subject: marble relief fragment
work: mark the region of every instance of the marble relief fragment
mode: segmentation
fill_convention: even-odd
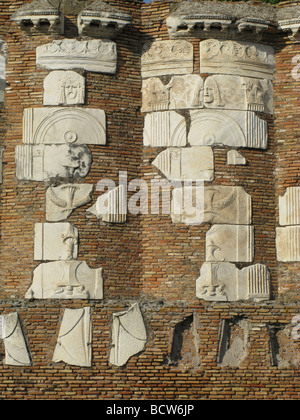
[[[8,365],[17,366],[31,366],[31,360],[22,330],[17,311],[6,315],[0,316],[0,330],[1,338],[4,342],[5,350],[5,355],[4,364]]]
[[[95,215],[96,217],[104,222],[111,223],[125,223],[127,219],[127,203],[125,187],[121,184],[120,186],[106,193],[101,195],[97,200],[95,205],[88,209],[87,211]]]
[[[300,262],[300,228],[299,224],[294,226],[290,226],[280,227],[276,228],[276,240],[277,260],[281,262]]]
[[[176,147],[186,146],[187,140],[187,130],[185,117],[174,111],[162,111],[160,112],[154,112],[146,115],[144,126],[144,146],[159,147],[171,146]]]
[[[124,366],[131,357],[144,350],[147,342],[147,334],[142,314],[139,306],[137,303],[133,305],[126,311],[113,314],[112,337],[112,346],[109,358],[110,363],[117,366]]]
[[[227,152],[227,164],[230,165],[246,165],[247,163],[246,158],[244,158],[240,152],[234,149]]]
[[[81,309],[65,309],[56,345],[53,356],[53,363],[64,362],[71,365],[85,367],[90,367],[92,363],[92,335],[91,312],[91,308],[87,307]]]
[[[290,187],[286,189],[285,194],[281,197],[279,197],[279,222],[281,226],[285,226],[300,225],[300,187]]]
[[[85,78],[79,74],[73,71],[53,71],[45,78],[44,83],[44,105],[76,105],[85,103]]]

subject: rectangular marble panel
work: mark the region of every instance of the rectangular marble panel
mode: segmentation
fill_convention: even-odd
[[[300,226],[287,226],[283,227],[276,228],[276,240],[277,260],[281,262],[300,262]]]
[[[279,222],[281,226],[300,225],[300,187],[289,187],[283,196],[279,198]]]
[[[81,75],[73,71],[62,71],[60,70],[51,72],[44,80],[44,105],[76,105],[85,103],[85,78]]]
[[[179,147],[181,146],[185,146],[187,141],[186,124],[185,117],[174,111],[163,111],[159,112],[154,112],[146,115],[144,125],[144,146],[158,147],[173,146]]]

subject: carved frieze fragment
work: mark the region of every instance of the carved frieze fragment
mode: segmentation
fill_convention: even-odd
[[[79,74],[73,71],[65,71],[59,70],[51,72],[45,79],[44,82],[44,105],[70,105],[85,104],[85,78]]]
[[[56,222],[64,220],[68,218],[72,214],[73,210],[84,205],[88,203],[92,200],[93,185],[85,184],[65,184],[57,187],[50,186],[46,193],[46,220],[52,222]]]
[[[93,72],[101,73],[116,74],[117,58],[117,52],[116,45],[113,41],[107,40],[94,40],[78,41],[74,39],[65,39],[63,40],[56,40],[49,44],[37,47],[36,56],[36,60],[37,66],[52,70],[67,70],[82,69]]]
[[[254,254],[254,227],[246,225],[236,225],[214,224],[206,235],[206,262],[253,262]]]
[[[125,187],[121,185],[114,189],[113,189],[106,193],[101,195],[97,200],[95,205],[88,209],[87,211],[95,215],[96,217],[104,222],[111,223],[125,223],[127,219],[127,201]]]
[[[185,211],[182,190],[174,188],[172,195],[171,210],[172,223],[198,224],[207,223],[213,224],[246,225],[250,225],[252,221],[252,202],[251,197],[242,187],[220,186],[204,186],[204,202],[201,208],[197,209],[197,193],[196,186],[189,187],[185,185],[184,192],[188,192],[192,196],[192,200],[195,207],[195,212]]]
[[[300,187],[289,187],[283,196],[279,198],[279,222],[281,226],[285,226],[300,225]]]
[[[24,110],[23,121],[23,142],[26,144],[95,144],[102,145],[106,144],[106,120],[105,111],[98,109],[92,109],[72,107],[65,108],[59,107],[29,108]]]
[[[58,145],[18,145],[15,152],[16,166],[16,175],[18,180],[43,181],[47,181],[53,178],[73,178],[71,179],[84,178],[88,173],[92,163],[92,153],[86,145],[72,145],[66,144]]]
[[[199,180],[212,181],[214,178],[214,158],[212,148],[208,146],[195,146],[187,148],[170,148],[160,153],[152,163],[155,166],[170,180]]]
[[[275,66],[275,56],[273,47],[259,44],[228,40],[229,41],[221,41],[214,39],[211,39],[200,42],[200,69],[201,73],[216,74],[227,74],[273,80]]]
[[[34,260],[51,260],[49,261],[62,260],[69,261],[78,258],[78,229],[69,223],[36,223],[35,226],[34,249]]]
[[[146,115],[144,123],[144,146],[159,147],[171,146],[176,147],[186,146],[187,138],[187,130],[185,117],[174,111],[162,111],[160,112],[154,112]]]
[[[136,303],[130,307],[127,311],[113,314],[112,337],[112,345],[109,360],[111,364],[118,366],[124,366],[131,357],[144,350],[147,342],[147,334],[142,314],[139,305]]]
[[[25,299],[95,299],[99,300],[103,299],[103,287],[102,268],[98,269],[91,269],[86,262],[71,260],[69,261],[57,261],[40,264],[34,271],[32,284],[25,295]]]
[[[200,299],[208,301],[236,301],[253,299],[257,301],[266,300],[270,300],[270,274],[268,269],[265,265],[259,264],[253,265],[240,270],[233,264],[229,262],[205,262],[202,267],[200,272],[200,276],[196,281],[196,296]]]
[[[287,226],[283,227],[276,228],[276,240],[277,260],[281,262],[300,262],[300,226]]]
[[[142,70],[141,68],[142,78],[176,74],[188,74],[193,72],[193,45],[185,40],[171,41],[167,41],[162,41],[148,42],[144,44],[142,52],[141,62]]]
[[[85,367],[90,367],[92,362],[92,335],[91,312],[91,307],[86,307],[82,309],[65,309],[56,345],[53,356],[53,363],[64,362],[71,365]]]
[[[188,142],[192,145],[222,145],[236,148],[241,147],[260,149],[266,149],[268,137],[267,130],[267,122],[258,117],[254,111],[240,111],[200,110],[190,110],[191,120],[190,130],[188,136]]]
[[[0,316],[0,330],[1,338],[4,342],[5,350],[5,355],[4,364],[8,365],[19,366],[31,366],[31,361],[30,357],[23,333],[19,319],[18,313],[14,312],[7,315]]]

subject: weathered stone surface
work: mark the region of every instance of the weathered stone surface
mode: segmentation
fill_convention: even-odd
[[[79,13],[78,18],[78,24],[79,34],[99,37],[104,38],[112,38],[117,36],[124,28],[126,26],[132,22],[132,17],[129,15],[111,6],[107,3],[100,0],[96,0]]]
[[[63,71],[60,70],[51,72],[45,79],[44,82],[44,105],[76,105],[85,103],[85,78],[79,74],[73,71]]]
[[[287,226],[285,227],[276,228],[276,240],[277,260],[283,262],[300,262],[300,226]]]
[[[212,181],[214,178],[214,158],[212,148],[207,146],[195,146],[188,148],[170,148],[160,153],[152,163],[155,166],[170,180],[197,180]]]
[[[106,144],[106,120],[105,111],[98,109],[92,109],[72,107],[63,108],[63,107],[31,108],[24,110],[23,123],[23,142],[27,144],[97,144],[102,145]]]
[[[142,314],[139,305],[136,303],[130,307],[127,311],[113,314],[112,337],[112,345],[109,360],[111,364],[118,366],[124,366],[131,357],[144,350],[147,342],[147,334]]]
[[[196,282],[196,295],[199,299],[203,299],[209,301],[234,301],[254,299],[258,301],[270,299],[270,273],[265,265],[258,264],[239,270],[234,264],[227,262],[207,262],[202,265],[199,277]]]
[[[242,147],[262,149],[266,149],[268,136],[267,131],[267,122],[261,119],[253,111],[236,111],[204,110],[190,110],[191,118],[191,124],[188,136],[188,142],[192,145],[224,145],[236,148]]]
[[[73,210],[84,205],[88,203],[92,200],[93,185],[87,184],[65,184],[60,186],[54,187],[49,187],[46,193],[46,220],[52,222],[56,222],[64,220],[68,218],[72,214]]]
[[[125,188],[122,184],[120,186],[106,193],[101,195],[97,200],[95,205],[88,209],[87,211],[95,215],[96,217],[104,222],[111,223],[125,223],[127,219],[127,202],[125,192]]]
[[[164,41],[148,42],[144,44],[142,52],[141,63],[142,68],[141,70],[143,78],[166,75],[179,74],[187,74],[193,72],[193,45],[187,41],[181,40],[176,41]]]
[[[18,145],[15,152],[16,164],[16,175],[18,180],[42,181],[46,181],[56,177],[65,178],[84,178],[89,172],[92,162],[92,156],[88,147],[84,145],[73,145],[63,144],[61,145]]]
[[[36,56],[36,65],[51,70],[67,70],[82,69],[93,72],[102,73],[115,74],[117,63],[117,52],[116,45],[113,41],[105,40],[96,40],[78,41],[75,39],[66,39],[62,40],[56,40],[49,44],[37,47]]]
[[[0,338],[4,341],[5,351],[5,355],[4,364],[8,365],[19,366],[31,366],[31,361],[27,346],[24,337],[17,312],[14,312],[7,315],[0,316]]]
[[[300,225],[300,187],[289,187],[283,196],[279,198],[279,222],[281,226],[285,226]]]
[[[300,6],[295,4],[278,9],[278,26],[281,31],[287,32],[289,37],[291,41],[295,42],[299,42],[300,38]]]
[[[67,260],[65,261],[76,259],[78,256],[78,229],[69,223],[37,223],[35,226],[34,249],[34,260]]]
[[[90,367],[92,362],[92,335],[91,312],[91,307],[86,307],[82,309],[65,309],[55,349],[53,356],[53,363],[64,362],[71,365],[85,367]]]
[[[171,211],[172,223],[198,224],[207,223],[215,224],[244,225],[251,224],[252,220],[252,203],[251,196],[245,192],[242,187],[218,186],[204,186],[204,202],[201,208],[197,210],[197,213],[186,213],[184,209],[182,193],[179,189],[174,189],[172,196]],[[189,191],[193,199],[193,203],[196,203],[196,187],[185,187],[183,191]]]
[[[211,39],[200,42],[200,69],[201,73],[218,74],[226,74],[265,79],[273,79],[273,77],[275,66],[275,60],[274,49],[269,46],[258,44],[252,44],[244,42],[230,41],[219,41],[215,39]]]
[[[95,299],[99,300],[103,299],[103,287],[102,268],[98,269],[91,269],[86,262],[72,260],[68,261],[57,261],[40,264],[34,271],[32,284],[26,293],[25,298],[28,299]]]
[[[163,111],[161,112],[157,112],[151,113],[146,115],[145,119],[144,128],[144,146],[160,147],[171,146],[178,147],[185,146],[187,141],[186,122],[185,117],[174,111]]]
[[[5,148],[1,146],[0,147],[0,184],[2,184],[3,180],[3,156]]]
[[[216,225],[213,225],[206,235],[206,262],[253,262],[254,254],[254,227],[245,225],[231,225],[220,224]]]
[[[247,163],[246,158],[244,158],[240,152],[236,150],[229,150],[227,154],[227,164],[230,165],[246,165]]]

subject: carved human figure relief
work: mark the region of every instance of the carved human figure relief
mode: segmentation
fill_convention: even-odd
[[[78,258],[78,229],[69,223],[36,223],[35,226],[34,249],[34,260],[51,260],[49,261],[61,260],[70,261]]]
[[[23,143],[30,144],[97,144],[102,145],[106,144],[106,119],[105,112],[99,109],[75,108],[71,107],[65,108],[56,107],[50,108],[30,108],[24,110],[23,123]]]
[[[200,299],[208,301],[231,301],[248,300],[252,299],[256,301],[270,300],[270,274],[268,269],[265,265],[259,264],[253,265],[240,270],[233,264],[229,262],[205,262],[202,267],[200,272],[200,276],[196,281],[196,296]]]
[[[31,361],[29,353],[23,333],[17,312],[14,312],[7,315],[0,316],[0,330],[1,338],[4,342],[5,350],[5,355],[4,364],[8,365],[19,366],[31,366]]]
[[[85,103],[85,78],[79,74],[73,71],[53,71],[45,78],[44,83],[44,105],[76,105]]]
[[[57,261],[40,264],[34,271],[32,284],[25,295],[25,299],[94,299],[99,300],[103,299],[103,285],[102,268],[96,269],[91,269],[86,262],[72,260],[70,261]]]
[[[52,222],[56,222],[64,220],[68,218],[72,214],[73,210],[84,205],[88,203],[92,200],[93,185],[85,184],[65,184],[57,187],[51,186],[49,187],[46,193],[46,220]]]
[[[169,146],[179,147],[186,145],[187,139],[186,122],[185,117],[174,111],[163,111],[161,112],[154,112],[146,115],[144,126],[144,146],[160,147]]]
[[[113,314],[112,335],[112,342],[109,360],[111,364],[118,366],[122,366],[126,364],[129,359],[136,354],[144,350],[147,342],[147,334],[142,314],[138,303],[133,305],[126,311]]]
[[[106,193],[101,195],[97,200],[95,205],[88,209],[87,211],[95,215],[96,217],[104,222],[111,223],[125,223],[127,219],[127,199],[124,185],[121,185],[116,188]]]
[[[82,309],[65,309],[56,345],[53,356],[53,363],[64,362],[71,365],[85,367],[90,367],[92,363],[92,335],[91,312],[91,307],[86,307]]]

